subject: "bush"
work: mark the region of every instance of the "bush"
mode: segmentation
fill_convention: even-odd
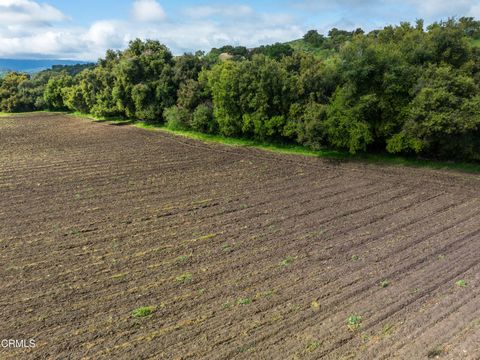
[[[387,150],[391,152],[402,152],[412,151],[416,153],[422,153],[442,158],[453,158],[475,160],[480,159],[480,104],[479,88],[471,77],[447,65],[431,66],[419,81],[418,91],[408,108],[407,120],[399,133],[395,134],[388,142]]]
[[[163,116],[168,128],[172,130],[186,130],[190,128],[190,119],[191,117],[188,111],[184,109],[177,106],[173,106],[164,110]]]
[[[357,103],[352,103],[350,89],[339,89],[335,95],[332,103],[327,110],[327,118],[325,122],[325,129],[329,143],[337,148],[348,150],[350,153],[354,154],[359,151],[366,151],[368,145],[372,143],[374,139],[371,130],[372,117],[370,113],[376,102],[374,95],[367,95],[360,98]]]
[[[213,109],[211,105],[201,104],[195,110],[191,122],[191,128],[198,131],[206,133],[214,133],[218,131],[218,124],[215,120],[213,116]]]
[[[325,125],[327,105],[310,102],[304,107],[303,112],[300,116],[300,121],[299,121],[296,129],[297,135],[297,141],[313,149],[318,149],[327,143]]]
[[[15,112],[28,110],[29,105],[25,103],[25,99],[20,92],[22,85],[28,82],[29,76],[25,74],[13,72],[8,74],[2,79],[0,89],[0,110],[8,112]]]

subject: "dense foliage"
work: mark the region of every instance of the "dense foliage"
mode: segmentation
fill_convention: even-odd
[[[403,23],[367,33],[360,29],[349,31],[333,29],[325,37],[314,30],[308,31],[303,40],[309,46],[328,51],[328,57],[295,50],[287,44],[275,44],[252,49],[239,46],[225,46],[205,54],[201,52],[176,57],[160,42],[134,40],[125,51],[109,51],[94,67],[76,68],[72,72],[66,67],[42,72],[32,77],[19,73],[10,73],[0,80],[0,110],[10,112],[44,109],[78,111],[99,116],[114,116],[166,123],[173,128],[252,138],[295,142],[314,148],[324,147],[345,149],[353,153],[361,151],[386,151],[392,153],[408,153],[431,157],[480,161],[480,50],[473,45],[473,39],[480,38],[480,23],[472,18],[460,18],[432,24],[425,29],[421,19],[415,24]]]

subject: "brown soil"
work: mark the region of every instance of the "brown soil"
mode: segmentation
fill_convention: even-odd
[[[37,346],[29,350],[0,348],[0,359],[88,358],[93,359],[428,359],[479,359],[480,355],[480,176],[420,169],[334,162],[320,159],[276,154],[253,149],[207,144],[154,131],[47,114],[0,118],[0,339],[35,339]],[[148,317],[134,318],[131,311],[142,306],[156,306],[156,311]],[[362,316],[358,328],[346,324],[350,315]],[[190,274],[192,279],[180,282],[180,275]],[[460,278],[466,280],[467,287],[455,285]],[[389,286],[379,286],[386,279]]]

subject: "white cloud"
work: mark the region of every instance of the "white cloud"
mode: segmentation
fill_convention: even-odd
[[[475,5],[470,9],[470,13],[468,15],[476,18],[480,18],[480,3]]]
[[[82,58],[81,52],[84,48],[78,46],[78,39],[77,34],[68,30],[54,29],[40,32],[36,34],[32,33],[27,36],[2,36],[0,33],[0,57],[30,58],[46,58],[50,57],[63,58]]]
[[[162,7],[157,1],[153,0],[135,0],[133,4],[133,16],[135,20],[142,22],[154,22],[164,20],[166,16],[165,12]]]
[[[124,36],[122,36],[122,24],[117,21],[98,21],[93,24],[82,38],[86,41],[91,43],[93,46],[101,48],[107,48],[109,47],[116,48],[120,47],[124,45]]]
[[[63,30],[55,26],[66,22],[70,19],[59,10],[50,5],[29,0],[0,0],[0,56],[5,57],[41,57],[42,54],[64,54],[66,51],[75,53],[74,43],[74,38],[70,36],[71,30]]]
[[[213,6],[206,5],[202,6],[194,6],[188,7],[184,9],[184,13],[188,16],[194,18],[206,18],[214,16],[227,17],[233,18],[234,17],[240,17],[252,15],[254,13],[252,9],[248,6],[244,5],[235,5]]]
[[[230,21],[218,22],[212,20],[204,21],[192,22],[163,27],[156,30],[152,28],[151,32],[146,34],[147,36],[151,35],[165,43],[176,53],[194,50],[209,50],[213,47],[219,47],[227,44],[238,45],[243,45],[249,47],[253,47],[274,42],[291,40],[301,37],[304,33],[303,29],[292,23],[283,24],[282,26],[270,25],[255,18],[242,21],[228,22]]]
[[[207,50],[227,44],[253,47],[278,41],[282,42],[299,38],[310,28],[318,28],[324,33],[334,26],[350,28],[362,27],[368,30],[401,21],[413,21],[417,18],[423,18],[428,22],[455,15],[480,16],[480,0],[425,0],[421,2],[414,0],[340,0],[336,1],[304,0],[285,8],[284,12],[268,11],[262,12],[243,4],[228,3],[216,6],[188,6],[178,9],[176,14],[169,14],[168,19],[159,2],[152,0],[131,0],[131,19],[102,19],[86,26],[74,25],[70,18],[55,7],[43,2],[49,0],[0,0],[0,57],[51,58],[94,60],[104,55],[107,49],[121,49],[126,47],[129,41],[137,37],[156,39],[164,43],[176,54],[186,51]]]
[[[304,14],[304,20],[303,25],[309,28],[314,28],[325,34],[334,27],[350,30],[360,27],[367,31],[382,28],[387,25],[394,25],[404,21],[413,23],[418,19],[423,19],[427,25],[436,21],[445,20],[451,17],[474,16],[480,18],[480,0],[359,0],[338,0],[334,1],[320,0],[288,0],[291,7]]]
[[[257,12],[249,6],[241,4],[230,4],[213,6],[208,5],[198,6],[191,6],[184,8],[183,12],[189,19],[183,23],[175,24],[173,32],[166,28],[162,34],[166,40],[177,52],[192,49],[199,49],[206,50],[228,44],[253,47],[274,42],[293,40],[303,35],[304,30],[293,15],[271,11],[267,12]],[[169,36],[165,35],[170,32]]]
[[[124,49],[130,40],[138,37],[144,39],[156,39],[164,43],[176,54],[188,51],[205,50],[229,44],[251,47],[279,41],[284,41],[300,37],[304,31],[292,15],[272,12],[266,13],[257,12],[248,6],[231,4],[217,7],[204,6],[184,9],[179,11],[190,16],[166,19],[165,13],[158,2],[151,0],[137,0],[132,3],[132,16],[131,20],[123,19],[99,20],[85,27],[74,26],[67,16],[52,6],[31,0],[0,0],[0,19],[8,13],[11,18],[0,23],[0,57],[42,58],[47,57],[53,58],[95,60],[104,55],[107,49]]]
[[[40,4],[34,1],[26,0],[0,0],[0,23],[3,26],[7,25],[26,24],[48,24],[60,21],[67,20],[67,17],[62,12],[50,5],[46,4]]]
[[[466,0],[456,0],[452,1],[442,0],[424,0],[420,1],[412,0],[407,1],[417,9],[417,13],[427,18],[436,17],[443,17],[462,16],[467,15],[474,6],[478,5],[478,1]]]

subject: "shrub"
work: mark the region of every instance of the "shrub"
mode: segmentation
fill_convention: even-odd
[[[213,116],[213,109],[211,105],[201,104],[195,110],[191,121],[191,125],[192,129],[202,132],[207,133],[214,133],[218,131],[218,125]]]
[[[173,106],[168,108],[164,110],[163,116],[168,128],[172,130],[185,130],[190,128],[190,119],[191,117],[187,110],[184,109],[177,106]]]

